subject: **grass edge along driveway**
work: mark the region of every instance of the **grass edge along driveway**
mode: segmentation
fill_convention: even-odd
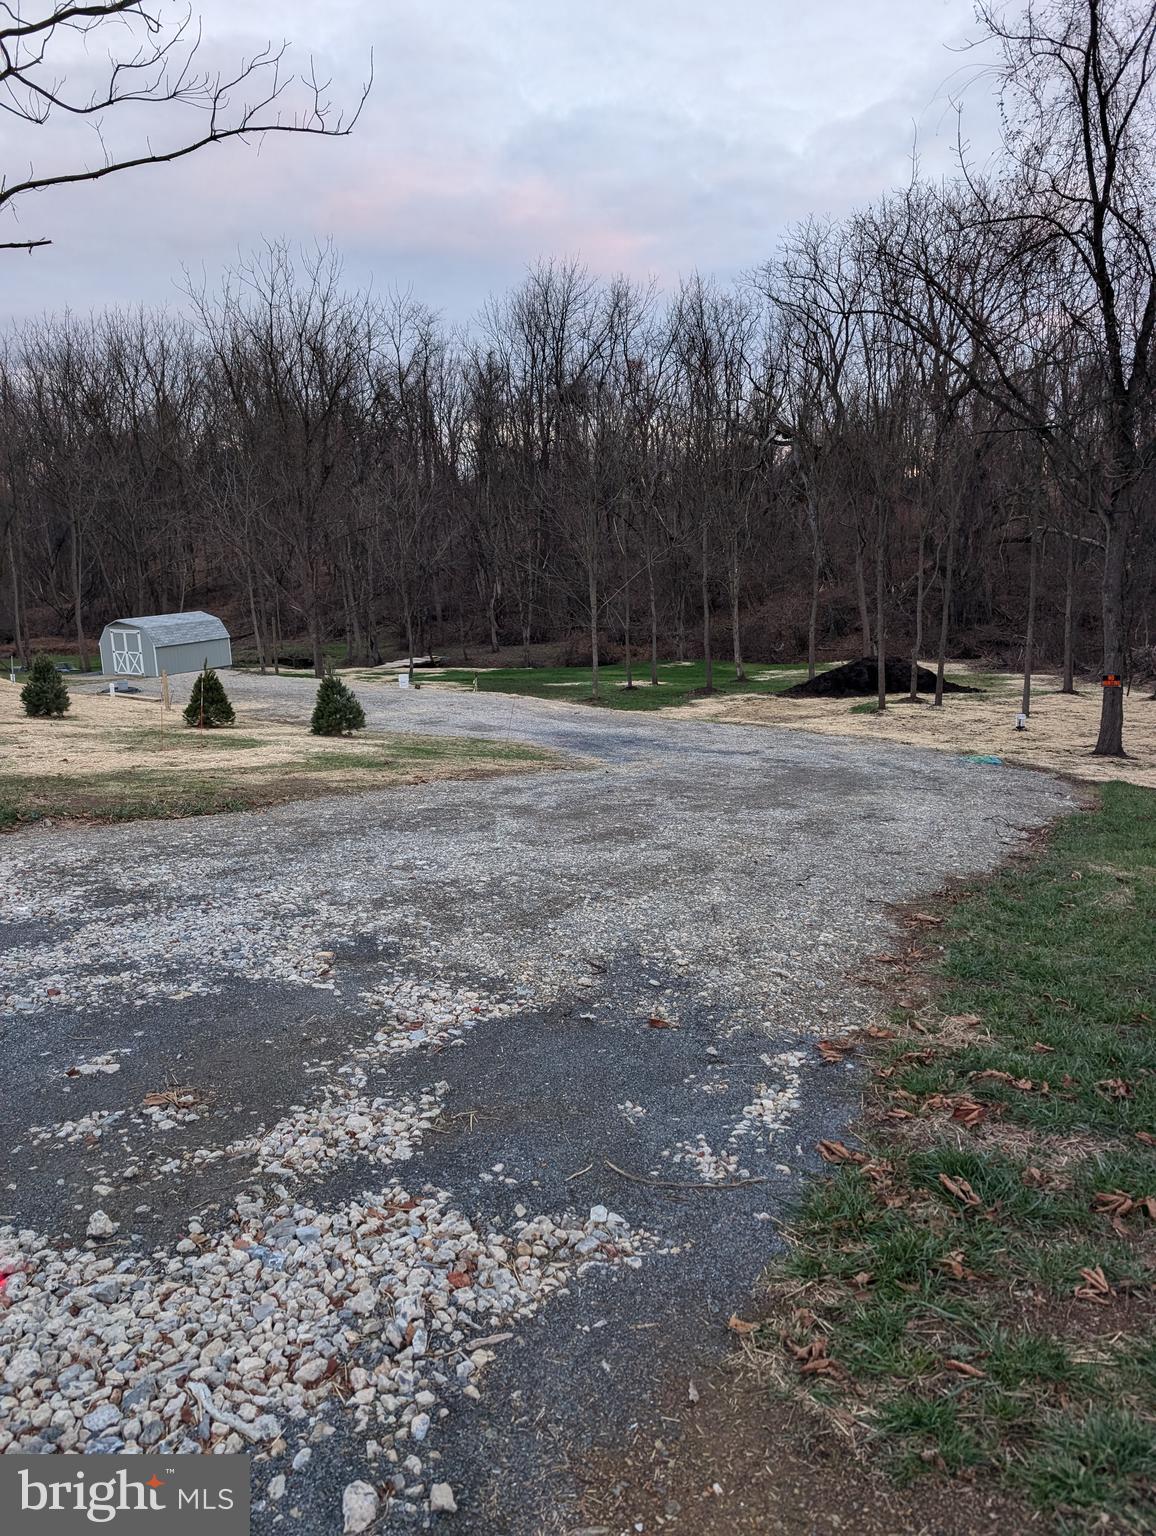
[[[863,979],[882,987],[893,1003],[892,1025],[819,1047],[831,1063],[862,1053],[872,1071],[865,1116],[855,1139],[818,1144],[831,1174],[815,1181],[793,1221],[788,1252],[769,1277],[768,1314],[743,1341],[748,1360],[775,1389],[806,1401],[831,1428],[902,1481],[928,1475],[956,1480],[951,1496],[965,1497],[969,1480],[992,1479],[1061,1530],[1156,1530],[1156,855],[1156,792],[1109,783],[1096,808],[1074,815],[993,879],[908,916],[906,950],[876,958]]]

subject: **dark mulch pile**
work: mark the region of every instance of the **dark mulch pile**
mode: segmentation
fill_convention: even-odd
[[[873,696],[877,694],[877,664],[875,658],[862,658],[828,670],[783,691],[779,697],[840,697]],[[886,660],[886,693],[907,693],[910,688],[910,661],[896,658]],[[918,692],[934,693],[936,684],[936,675],[922,666],[918,671]],[[944,679],[944,691],[954,693],[974,693],[982,691]]]

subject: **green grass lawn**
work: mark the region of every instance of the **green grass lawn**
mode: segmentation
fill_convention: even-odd
[[[705,667],[702,660],[684,663],[662,662],[659,666],[659,686],[651,686],[648,663],[636,663],[633,668],[634,687],[626,689],[626,669],[621,663],[599,667],[600,692],[597,700],[592,693],[592,675],[590,667],[501,668],[487,671],[468,668],[447,669],[427,676],[420,671],[415,675],[422,686],[436,686],[439,681],[470,687],[476,676],[478,692],[496,692],[584,703],[619,709],[654,710],[684,704],[705,686]],[[807,664],[746,664],[747,679],[738,682],[734,662],[715,662],[714,669],[715,693],[726,695],[778,693],[807,677]]]
[[[71,672],[82,676],[79,653],[65,653],[49,652],[48,654],[54,665],[71,667]],[[98,674],[101,670],[99,649],[94,641],[88,660],[88,672]],[[0,664],[0,668],[6,676],[11,672],[11,660],[6,656]],[[26,679],[27,674],[17,660],[16,675],[18,680]],[[71,674],[64,674],[66,683]]]
[[[1109,783],[1100,808],[1065,820],[1042,852],[942,908],[943,928],[918,930],[921,947],[942,940],[941,954],[912,964],[933,967],[934,1007],[895,1015],[896,1038],[874,1048],[875,1081],[857,1147],[825,1150],[836,1171],[814,1184],[795,1221],[790,1252],[771,1280],[774,1315],[757,1336],[786,1390],[809,1392],[904,1479],[929,1474],[991,1477],[1068,1530],[1152,1531],[1156,1522],[1156,792]]]
[[[633,666],[633,688],[626,688],[626,669],[621,663],[600,667],[600,690],[597,699],[592,695],[592,675],[589,667],[548,667],[484,669],[458,668],[415,674],[420,685],[436,687],[440,682],[471,688],[476,677],[478,692],[493,692],[562,700],[619,709],[651,711],[685,704],[702,693],[705,683],[705,665],[701,660],[686,663],[660,662],[658,687],[651,686],[648,663]],[[807,663],[747,663],[744,680],[738,680],[733,662],[714,663],[714,692],[719,697],[779,694],[807,677]],[[951,678],[977,688],[995,687],[998,680],[983,674],[975,677],[960,674]],[[875,708],[873,701],[857,707],[865,711]],[[826,671],[833,663],[819,663],[817,671]]]

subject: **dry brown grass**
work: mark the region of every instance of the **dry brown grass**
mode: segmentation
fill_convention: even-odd
[[[1014,730],[1020,683],[1014,676],[1003,678],[982,694],[945,695],[943,708],[891,699],[885,714],[856,712],[857,700],[791,699],[769,694],[697,700],[675,712],[690,719],[714,719],[746,725],[779,727],[936,749],[959,754],[995,754],[1011,764],[1049,770],[1092,782],[1121,780],[1156,789],[1156,702],[1134,689],[1125,704],[1125,743],[1130,756],[1124,761],[1092,756],[1099,723],[1100,689],[1084,682],[1076,695],[1061,695],[1057,676],[1037,676],[1029,727],[1023,734]]]
[[[186,815],[272,804],[294,799],[448,779],[473,779],[560,765],[562,758],[544,749],[472,739],[361,731],[355,737],[329,738],[312,736],[305,726],[250,716],[242,705],[233,728],[201,731],[187,727],[176,709],[166,712],[158,700],[74,691],[70,711],[61,719],[29,719],[22,711],[18,688],[0,684],[0,826],[50,818],[117,820],[156,815]]]

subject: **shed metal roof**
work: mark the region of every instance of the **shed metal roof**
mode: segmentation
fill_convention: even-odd
[[[229,639],[228,631],[220,619],[204,611],[130,617],[116,620],[111,627],[129,627],[145,632],[155,647],[162,647],[214,639]]]

